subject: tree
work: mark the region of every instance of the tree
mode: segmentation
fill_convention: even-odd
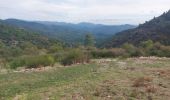
[[[152,40],[148,40],[141,43],[141,45],[142,47],[148,50],[149,49],[153,48],[153,44],[154,44]]]
[[[64,65],[69,65],[79,63],[85,63],[89,61],[89,59],[88,55],[84,52],[82,52],[84,51],[78,48],[77,49],[73,49],[67,52],[67,53],[64,58],[65,59],[62,59],[61,63]]]
[[[152,51],[154,44],[152,40],[148,40],[143,42],[142,41],[141,46],[142,48],[145,53],[145,56],[150,56],[152,54],[153,50]]]
[[[35,45],[30,42],[25,42],[21,44],[21,49],[22,49],[24,54],[29,55],[35,55],[39,54],[39,51],[36,45]]]
[[[94,39],[92,35],[93,34],[86,34],[84,44],[86,47],[93,47],[95,43],[94,44]]]
[[[3,42],[1,40],[0,42],[0,48],[3,48],[5,46]]]
[[[55,53],[63,50],[63,47],[62,46],[58,44],[55,44],[50,47],[49,48],[49,53]]]

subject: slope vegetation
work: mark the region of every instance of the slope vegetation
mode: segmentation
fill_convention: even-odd
[[[140,43],[142,42],[140,41],[153,40],[155,42],[159,42],[165,45],[170,45],[170,38],[169,40],[170,36],[170,11],[167,12],[158,17],[156,17],[149,21],[144,23],[145,24],[138,25],[140,26],[134,29],[127,30],[119,33],[114,36],[113,37],[110,41],[111,42],[109,42],[105,44],[109,47],[120,46],[125,43],[127,43],[127,42],[132,44],[137,45]]]

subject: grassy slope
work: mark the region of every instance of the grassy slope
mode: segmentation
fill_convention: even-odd
[[[54,100],[108,100],[112,99],[123,100],[127,99],[132,100],[140,99],[146,100],[150,98],[157,100],[161,99],[166,100],[170,99],[170,60],[168,59],[137,59],[117,60],[113,59],[112,61],[105,61],[105,62],[97,60],[94,64],[73,66],[73,67],[58,68],[54,68],[54,70],[52,70],[41,72],[14,73],[6,74],[0,74],[0,99],[3,100],[13,99],[16,100],[49,100],[47,99]],[[136,81],[143,78],[142,77],[149,80],[140,81]],[[134,87],[133,85],[136,84],[140,86]],[[145,86],[140,85],[143,82]]]

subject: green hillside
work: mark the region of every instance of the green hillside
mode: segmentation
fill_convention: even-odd
[[[19,28],[12,26],[5,24],[7,23],[1,22],[0,23],[0,58],[7,58],[20,56],[27,55],[32,55],[39,54],[42,50],[42,52],[46,52],[50,47],[55,45],[61,46],[64,44],[57,40],[48,38],[49,37],[44,36],[41,34],[25,30],[26,29]]]
[[[139,45],[142,41],[151,40],[155,42],[159,42],[165,45],[170,45],[170,11],[166,12],[160,16],[158,17],[153,18],[152,20],[148,21],[143,24],[139,25],[137,28],[128,30],[118,33],[114,36],[113,37],[110,41],[111,42],[107,42],[106,45],[107,47],[111,47],[120,46],[125,43],[130,43],[135,45]]]

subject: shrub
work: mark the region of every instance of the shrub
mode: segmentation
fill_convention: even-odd
[[[164,57],[170,57],[170,46],[165,46],[159,43],[155,43],[153,47],[150,52],[152,52],[150,54],[155,56]]]
[[[61,52],[63,49],[64,48],[60,45],[56,45],[58,44],[54,45],[50,47],[48,52],[51,53]]]
[[[114,48],[112,49],[111,50],[111,56],[114,57],[122,57],[126,56],[126,51],[124,49],[120,48]]]
[[[151,50],[149,49],[153,48],[153,41],[152,40],[149,40],[141,42],[140,46],[141,44],[141,48],[142,47],[146,49],[147,50]]]
[[[84,52],[79,49],[72,49],[74,50],[70,50],[61,61],[62,64],[65,65],[69,65],[79,63],[84,63],[89,61],[89,59],[88,54]]]
[[[99,50],[95,50],[91,51],[91,54],[93,58],[108,58],[121,57],[125,56],[126,54],[125,50],[120,48],[113,48],[111,49],[107,49]]]
[[[138,56],[137,48],[132,44],[126,43],[122,45],[122,49],[124,49],[126,51],[127,55],[125,56],[130,57]]]
[[[62,51],[54,54],[54,58],[56,62],[60,62],[64,59],[67,54],[66,52]]]
[[[54,62],[54,58],[52,56],[46,55],[44,56],[38,56],[32,57],[25,59],[27,60],[26,63],[27,68],[34,68],[42,66],[44,67],[47,66],[53,66]]]
[[[16,58],[18,59],[15,59],[11,62],[10,62],[9,66],[10,64],[10,68],[15,69],[17,68],[25,65],[25,60],[21,58]]]
[[[106,50],[95,50],[91,51],[91,54],[93,58],[103,58],[110,57],[109,52]]]
[[[53,66],[54,62],[54,58],[52,56],[48,55],[40,55],[42,56],[38,56],[24,57],[18,58],[13,60],[10,64],[11,68],[16,69],[17,67],[21,67],[26,66],[26,68],[34,68],[42,66],[46,67],[44,66]]]

